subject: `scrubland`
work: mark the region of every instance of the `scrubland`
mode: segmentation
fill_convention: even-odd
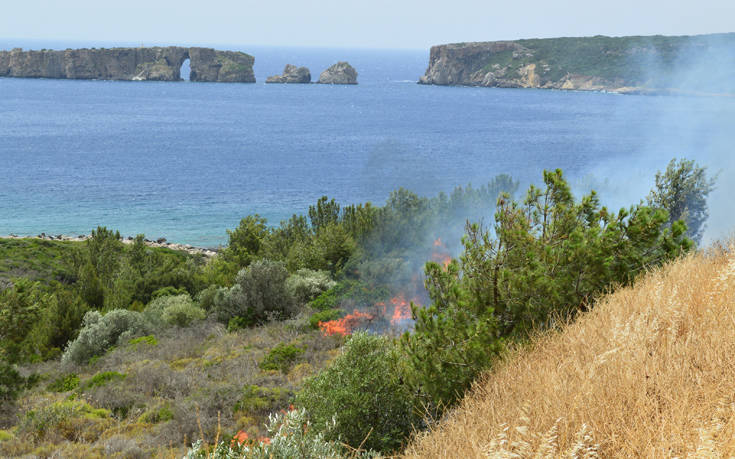
[[[459,407],[431,430],[417,436],[405,452],[405,457],[702,457],[732,457],[735,453],[735,255],[733,243],[688,256],[649,273],[634,284],[602,298],[592,310],[556,332],[537,334],[529,343],[509,352],[497,367],[478,381]]]
[[[26,371],[42,374],[44,378],[18,400],[16,409],[18,418],[12,431],[0,431],[0,457],[28,455],[43,457],[182,457],[191,443],[198,439],[230,438],[240,430],[255,438],[262,436],[269,413],[288,408],[291,399],[304,378],[315,373],[334,357],[341,342],[341,337],[325,337],[310,328],[303,317],[251,329],[228,332],[224,326],[212,321],[203,321],[187,328],[171,328],[152,336],[134,339],[113,349],[89,364],[60,364],[53,361],[26,367]],[[302,350],[292,358],[280,359],[270,350],[284,344]],[[277,365],[262,364],[270,360]]]

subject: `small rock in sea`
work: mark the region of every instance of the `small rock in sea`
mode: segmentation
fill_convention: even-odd
[[[60,240],[64,237],[63,236],[59,234],[59,235],[56,236],[56,239]]]
[[[145,240],[144,238],[144,242],[151,243],[149,242],[153,242],[152,241],[146,238]]]
[[[288,64],[285,67],[282,75],[276,75],[270,76],[266,79],[266,83],[301,84],[306,84],[311,82],[311,75],[309,69],[305,67],[298,67],[294,65]]]
[[[324,84],[350,84],[354,85],[357,84],[357,72],[348,62],[338,62],[322,72],[317,83]]]
[[[160,244],[162,244],[166,242],[167,241],[166,238],[158,238],[156,242]]]
[[[128,236],[127,239],[128,240],[133,240],[133,237],[132,236]]]

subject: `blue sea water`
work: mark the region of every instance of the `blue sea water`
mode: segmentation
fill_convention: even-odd
[[[538,180],[544,168],[563,168],[579,188],[594,187],[608,192],[605,201],[618,206],[638,201],[652,185],[654,173],[675,156],[688,156],[721,172],[720,180],[729,185],[735,114],[735,98],[713,98],[624,96],[603,93],[422,86],[414,84],[427,65],[428,51],[258,48],[241,48],[255,55],[257,84],[241,84],[41,80],[0,78],[0,234],[85,234],[99,224],[118,229],[125,235],[139,234],[207,247],[226,242],[225,228],[234,228],[241,217],[258,212],[274,224],[296,212],[302,212],[324,194],[344,203],[384,202],[392,189],[402,186],[427,196],[469,183],[481,185],[500,173],[508,173],[525,183]],[[338,60],[347,60],[359,71],[358,86],[294,85],[264,85],[265,76],[281,72],[286,63],[309,66],[315,81],[320,71]],[[735,223],[722,216],[717,224]]]

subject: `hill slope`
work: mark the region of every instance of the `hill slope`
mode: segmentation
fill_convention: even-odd
[[[406,457],[535,457],[558,457],[576,448],[571,457],[589,457],[594,450],[601,457],[729,457],[735,454],[735,252],[735,246],[689,257],[648,275],[633,287],[622,289],[600,301],[592,311],[560,332],[538,337],[531,345],[513,353],[481,382],[459,408],[433,431],[419,436],[407,450]]]
[[[448,44],[431,47],[429,68],[419,82],[423,84],[591,90],[604,90],[620,92],[668,91],[677,90],[717,93],[733,93],[735,72],[735,33],[692,36],[567,37],[561,38]]]

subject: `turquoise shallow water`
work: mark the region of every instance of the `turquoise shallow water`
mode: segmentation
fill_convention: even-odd
[[[225,229],[234,227],[242,216],[258,211],[273,223],[305,209],[324,193],[344,203],[368,201],[383,203],[391,190],[403,186],[428,195],[470,182],[478,186],[499,173],[508,173],[525,182],[538,179],[543,168],[562,167],[580,187],[593,186],[608,193],[602,196],[614,205],[636,202],[650,188],[654,172],[673,156],[686,155],[723,171],[721,193],[729,191],[735,104],[734,99],[625,96],[597,93],[501,89],[430,87],[414,84],[425,69],[428,53],[421,51],[314,50],[265,48],[251,51],[256,57],[256,84],[216,84],[0,79],[0,234],[85,233],[101,223],[127,234],[142,234],[205,247],[226,242]],[[315,80],[319,71],[339,59],[347,59],[359,70],[359,86],[264,85],[266,75],[280,72],[286,63],[308,65]],[[730,221],[717,217],[718,227]]]

